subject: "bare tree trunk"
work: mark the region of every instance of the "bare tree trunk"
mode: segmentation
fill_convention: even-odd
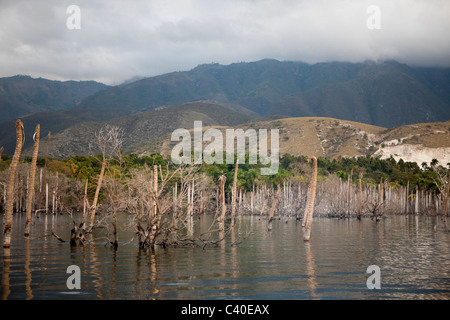
[[[360,200],[360,204],[358,220],[361,220],[362,216],[362,204],[363,200],[362,195],[362,180],[363,174],[361,171],[359,174],[359,186]]]
[[[204,206],[203,191],[201,191],[200,196],[200,203],[199,212],[199,216],[203,215],[204,211]]]
[[[272,206],[269,217],[268,226],[268,231],[271,231],[272,229],[272,223],[275,210],[281,193],[281,187],[279,184],[277,187],[278,189],[276,195],[276,196],[272,205]]]
[[[406,193],[406,197],[405,202],[406,200],[405,207],[405,214],[408,214],[409,212],[409,179],[407,183]]]
[[[447,229],[447,216],[448,206],[448,202],[450,187],[450,174],[449,174],[447,179],[447,183],[446,188],[444,188],[445,193],[443,201],[442,219],[444,223],[444,225]],[[449,229],[448,231],[450,231]]]
[[[58,203],[59,191],[58,193],[59,185],[59,174],[60,173],[56,172],[56,185],[54,193],[55,191],[55,215],[58,211]]]
[[[45,209],[47,215],[48,213],[48,183],[46,183],[46,202]]]
[[[30,176],[30,184],[28,198],[27,213],[27,217],[26,222],[25,231],[24,235],[27,237],[30,233],[30,229],[31,215],[34,192],[35,179],[37,159],[39,147],[40,125],[38,124],[37,123],[34,138],[34,146],[32,160]]]
[[[418,185],[416,185],[416,191],[415,196],[416,194],[415,203],[415,214],[419,214],[419,196]]]
[[[306,227],[306,224],[308,220],[309,212],[309,202],[311,198],[311,181],[308,186],[307,193],[307,199],[305,207],[305,209],[303,217],[302,226],[303,228]]]
[[[158,191],[158,166],[154,164],[153,181],[153,192],[154,196],[153,203],[153,215],[152,222],[151,226],[152,226],[151,230],[150,239],[150,245],[152,249],[154,248],[159,230],[159,226],[161,217],[158,213],[158,200],[159,196]]]
[[[219,178],[219,206],[221,210],[219,214],[218,220],[219,224],[219,232],[223,232],[224,230],[225,215],[226,211],[225,198],[225,193],[224,189],[226,180],[226,176],[222,174]]]
[[[88,179],[86,179],[84,195],[83,202],[83,211],[82,228],[85,229],[86,227],[87,212],[88,206],[87,192],[88,186]]]
[[[251,213],[253,216],[254,208],[254,196],[255,190],[255,186],[254,183],[252,187],[253,187],[251,194],[250,203]]]
[[[7,198],[5,214],[4,231],[4,241],[3,248],[9,248],[11,243],[12,217],[13,209],[13,199],[14,185],[15,175],[21,152],[24,141],[24,130],[22,122],[18,119],[16,122],[16,146],[12,161],[10,167],[9,177],[7,189]]]
[[[353,173],[353,169],[352,167],[351,172],[348,178],[348,182],[347,199],[347,216],[349,216],[350,212],[351,196],[350,198],[351,189],[351,185]]]
[[[234,220],[236,209],[237,188],[237,183],[238,165],[239,161],[237,158],[236,162],[234,176],[233,186],[232,195],[231,214],[231,226],[233,229],[234,225]]]
[[[304,235],[304,241],[308,241],[310,240],[310,236],[313,216],[314,210],[314,206],[316,190],[317,182],[317,158],[313,156],[312,158],[313,164],[313,175],[311,180],[310,189],[310,194],[308,194],[308,197],[306,210],[305,215],[307,219],[305,226]],[[306,214],[307,211],[307,216]]]
[[[53,189],[52,194],[52,214],[55,214],[55,205],[56,193],[55,189]]]
[[[264,198],[262,206],[260,213],[260,218],[261,218],[265,208],[268,198],[268,196],[269,190],[265,190],[267,191],[264,194]]]
[[[42,189],[42,179],[43,171],[42,166],[40,170],[39,185],[39,192],[41,195]]]
[[[154,165],[153,180],[153,192],[154,196],[153,209],[153,217],[156,218],[157,216],[157,207],[158,189],[158,166],[156,165]]]
[[[376,205],[373,211],[373,214],[372,221],[374,218],[377,223],[379,221],[379,217],[383,214],[380,214],[381,206],[381,205],[383,201],[384,190],[385,188],[384,184],[385,184],[387,189],[387,179],[383,185],[383,178],[380,178],[379,191],[378,200]]]
[[[98,198],[102,182],[106,166],[107,160],[105,155],[103,155],[103,158],[101,170],[100,174],[98,178],[97,188],[96,189],[92,207],[91,217],[90,218],[90,229],[92,230],[94,223],[96,210],[97,206]]]
[[[117,248],[118,246],[118,242],[117,225],[117,220],[116,209],[114,206],[113,211],[113,220],[112,222],[113,228],[114,242],[112,244],[114,248]]]

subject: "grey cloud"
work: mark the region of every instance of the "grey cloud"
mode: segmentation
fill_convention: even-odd
[[[82,0],[77,3],[81,9],[81,30],[70,30],[66,29],[67,7],[73,2],[56,0],[42,2],[17,0],[0,2],[0,76],[27,74],[55,79],[92,79],[111,84],[118,83],[135,75],[149,76],[173,71],[190,69],[201,63],[217,62],[226,64],[239,61],[250,61],[266,58],[303,61],[311,63],[326,61],[348,61],[353,62],[371,59],[397,59],[403,62],[418,65],[433,65],[450,66],[450,44],[447,33],[450,28],[450,2],[445,0],[378,0],[374,1],[356,0],[301,1],[297,0],[236,0],[230,1],[204,0],[92,1]],[[368,15],[365,9],[371,4],[377,4],[381,11],[381,30],[370,30],[365,26]]]

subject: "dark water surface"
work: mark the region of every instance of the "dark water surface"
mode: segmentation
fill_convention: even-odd
[[[119,237],[120,244],[117,250],[105,245],[106,239],[97,239],[95,244],[73,248],[49,235],[53,226],[56,233],[65,239],[69,239],[70,221],[67,216],[42,216],[33,222],[31,238],[27,240],[23,237],[24,215],[15,215],[13,222],[13,236],[10,250],[2,250],[0,262],[1,278],[0,291],[1,299],[249,299],[450,299],[450,233],[443,231],[440,219],[433,217],[395,216],[385,219],[377,224],[368,219],[362,221],[314,218],[311,239],[310,243],[303,243],[301,222],[275,220],[272,232],[267,232],[267,221],[262,221],[257,217],[243,216],[239,221],[237,229],[227,237],[225,242],[219,246],[159,249],[154,252],[139,249],[132,230],[120,230]],[[77,265],[81,271],[81,289],[69,290],[65,282],[71,274],[65,273],[70,265]],[[368,289],[366,283],[371,274],[365,273],[370,265],[377,265],[381,272],[381,289]],[[0,239],[3,244],[3,224]]]

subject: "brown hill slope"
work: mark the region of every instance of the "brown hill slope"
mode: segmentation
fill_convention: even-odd
[[[177,106],[139,113],[134,115],[117,118],[108,121],[98,122],[93,121],[78,123],[51,136],[51,140],[49,148],[49,156],[60,158],[64,158],[76,155],[100,154],[100,152],[96,147],[94,139],[96,133],[99,129],[107,124],[122,128],[124,132],[123,143],[123,149],[125,153],[134,151],[137,147],[143,143],[154,140],[178,128],[192,128],[195,120],[202,121],[207,126],[225,125],[232,126],[249,120],[250,116],[234,111],[228,106],[224,106],[204,101],[198,101]],[[40,149],[40,156],[45,154],[47,140],[43,138],[46,141]],[[25,151],[30,153],[30,148]],[[155,145],[156,150],[159,145]]]
[[[124,128],[124,143],[123,150],[127,153],[135,153],[142,155],[158,152],[168,156],[176,142],[170,141],[171,133],[178,128],[192,129],[195,121],[203,121],[203,129],[216,128],[222,130],[224,138],[226,128],[259,129],[279,129],[280,137],[280,154],[307,155],[323,156],[330,158],[372,155],[386,158],[393,156],[396,160],[413,161],[420,165],[424,162],[430,163],[435,157],[442,164],[450,163],[450,121],[408,125],[389,129],[351,121],[320,117],[283,118],[267,119],[251,122],[251,117],[216,104],[201,101],[178,106],[141,113],[104,122],[89,122],[77,124],[53,136],[50,144],[49,155],[56,157],[67,157],[77,154],[96,154],[96,149],[89,150],[89,143],[98,129],[106,123]],[[46,139],[42,136],[41,156],[45,152]]]
[[[349,121],[330,118],[311,117],[303,118],[288,118],[248,123],[232,127],[214,127],[221,130],[224,138],[226,129],[230,128],[246,130],[250,128],[259,129],[279,129],[280,139],[280,155],[287,153],[295,155],[322,156],[331,158],[342,157],[349,157],[371,155],[387,158],[392,156],[397,160],[411,161],[420,164],[424,162],[430,163],[432,159],[437,158],[442,165],[450,162],[450,121],[409,125],[390,129]],[[176,142],[171,142],[169,133],[152,142],[142,143],[132,151],[141,154],[148,154],[154,152],[160,152],[168,156]],[[210,127],[203,127],[204,131]]]

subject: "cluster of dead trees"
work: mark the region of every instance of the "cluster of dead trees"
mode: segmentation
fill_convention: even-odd
[[[370,184],[363,182],[362,178],[358,178],[357,182],[345,181],[337,176],[333,175],[317,182],[317,194],[315,202],[315,215],[326,217],[349,218],[353,217],[357,218],[368,217],[378,221],[385,215],[400,214],[417,214],[447,216],[448,212],[448,183],[439,184],[443,189],[440,193],[432,190],[422,190],[417,187],[411,188],[408,183],[406,187],[391,183],[386,179],[381,179],[378,184]],[[309,178],[303,180],[296,178],[289,178],[276,188],[272,188],[266,185],[255,187],[252,191],[243,194],[239,203],[240,212],[244,214],[263,215],[270,215],[270,205],[276,198],[277,189],[281,189],[281,194],[276,208],[275,215],[286,219],[291,218],[302,219],[307,202]]]
[[[62,174],[50,172],[47,168],[47,152],[46,154],[44,167],[37,169],[37,160],[39,148],[40,132],[40,125],[37,123],[33,139],[34,144],[31,163],[24,163],[19,161],[21,156],[25,137],[22,121],[16,120],[16,148],[9,168],[0,174],[0,187],[3,191],[0,204],[5,213],[4,222],[4,241],[3,246],[9,249],[11,242],[12,218],[13,213],[26,213],[26,222],[24,232],[24,236],[28,237],[30,235],[31,221],[33,217],[37,218],[41,214],[49,213],[54,214],[66,211],[69,207],[73,208],[79,202],[78,195],[78,190],[80,187],[80,183]]]
[[[29,236],[31,218],[41,213],[67,213],[72,217],[73,225],[69,242],[73,245],[85,245],[92,237],[94,229],[106,230],[106,238],[113,247],[118,247],[118,216],[124,216],[126,223],[121,226],[135,230],[140,248],[152,248],[159,246],[189,245],[196,244],[203,246],[223,241],[228,230],[234,229],[238,216],[246,214],[255,215],[268,220],[268,231],[272,230],[273,221],[278,218],[303,220],[304,236],[305,241],[309,240],[313,215],[344,218],[353,217],[370,217],[377,222],[386,214],[410,213],[439,214],[443,217],[447,217],[450,176],[447,169],[438,172],[436,180],[440,192],[426,191],[411,187],[392,184],[382,178],[377,185],[363,183],[362,173],[354,181],[352,171],[346,181],[334,175],[317,181],[317,159],[312,156],[310,173],[300,177],[289,176],[274,187],[263,184],[253,186],[252,191],[246,193],[240,188],[237,177],[240,164],[236,160],[233,181],[227,194],[225,189],[226,176],[222,173],[216,183],[196,166],[163,167],[159,165],[148,166],[138,169],[125,169],[121,159],[121,148],[123,140],[123,132],[119,127],[107,126],[98,131],[93,142],[95,149],[101,151],[101,170],[95,182],[96,187],[93,199],[89,199],[87,191],[88,181],[78,181],[61,174],[49,172],[46,167],[36,169],[36,162],[39,146],[40,127],[36,125],[33,153],[31,164],[19,163],[24,139],[23,124],[18,120],[16,124],[17,139],[15,152],[9,168],[0,175],[0,185],[3,189],[3,203],[5,208],[4,247],[10,247],[12,212],[27,212],[25,236]],[[207,213],[216,213],[213,221],[207,230],[197,230],[196,223]],[[105,195],[100,208],[99,194]],[[65,240],[54,234],[61,242]]]

